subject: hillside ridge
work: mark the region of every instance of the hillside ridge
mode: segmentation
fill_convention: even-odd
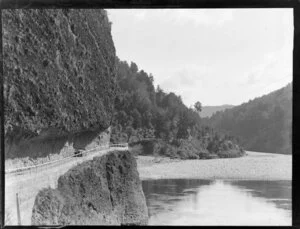
[[[289,83],[284,87],[262,96],[249,101],[233,108],[215,113],[212,117],[205,119],[206,124],[211,125],[218,130],[235,136],[239,138],[242,145],[247,150],[254,151],[280,153],[291,154],[292,152],[291,144],[292,128],[292,83]]]
[[[210,117],[215,113],[218,111],[222,111],[226,109],[230,109],[230,108],[234,107],[234,105],[224,104],[225,105],[211,106],[203,106],[201,112],[199,112],[200,117]]]

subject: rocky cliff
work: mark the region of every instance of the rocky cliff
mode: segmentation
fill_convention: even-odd
[[[115,151],[101,157],[94,158],[94,160],[83,163],[73,168],[58,179],[58,186],[55,190],[50,188],[41,190],[36,197],[32,213],[32,225],[125,225],[132,224],[145,225],[148,221],[148,213],[146,203],[138,173],[137,168],[136,160],[129,151]]]
[[[99,9],[18,9],[18,10],[2,10],[4,85],[5,113],[5,158],[26,157],[38,157],[45,156],[51,153],[59,153],[68,146],[72,145],[67,150],[84,147],[100,137],[101,132],[109,127],[113,112],[113,105],[115,94],[115,50],[111,35],[111,30],[106,11]],[[83,139],[79,136],[87,136],[87,131],[89,136]]]

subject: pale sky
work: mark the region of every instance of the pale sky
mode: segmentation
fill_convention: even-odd
[[[237,105],[280,88],[292,81],[293,39],[293,9],[288,9],[108,9],[108,15],[112,25],[112,33],[117,55],[121,60],[125,60],[129,63],[132,61],[136,63],[140,69],[153,74],[155,86],[160,85],[165,92],[174,92],[182,97],[184,103],[189,106],[200,100],[203,106],[228,104]]]

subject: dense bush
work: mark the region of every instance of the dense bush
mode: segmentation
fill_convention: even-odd
[[[154,140],[143,140],[138,142],[134,142],[130,144],[131,150],[136,155],[153,155],[166,156],[171,158],[190,159],[205,159],[222,158],[239,157],[244,155],[244,151],[236,145],[229,141],[218,142],[219,147],[216,153],[210,152],[206,149],[196,140],[184,140],[186,139],[175,140],[169,144],[161,139],[156,139]]]
[[[116,59],[117,73],[117,79],[119,94],[115,102],[115,112],[112,124],[112,142],[122,141],[126,140],[130,145],[135,154],[152,155],[161,155],[173,158],[190,159],[201,159],[216,158],[221,140],[230,140],[235,141],[235,138],[225,135],[221,135],[208,126],[203,126],[201,119],[198,113],[202,110],[201,102],[196,102],[193,109],[186,107],[182,101],[181,97],[173,93],[165,93],[159,86],[155,89],[153,83],[153,76],[139,69],[135,63],[127,64],[129,63]]]
[[[217,151],[217,155],[221,158],[227,158],[243,156],[245,154],[244,150],[237,145],[233,143],[230,141],[227,140],[225,141],[220,142],[219,147]]]

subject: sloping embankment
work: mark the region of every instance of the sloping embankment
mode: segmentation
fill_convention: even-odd
[[[113,225],[134,224],[143,225],[148,223],[148,213],[146,203],[138,173],[137,168],[136,160],[129,151],[115,151],[103,156],[94,158],[94,160],[85,162],[73,168],[59,178],[58,185],[56,189],[47,188],[40,191],[36,197],[32,213],[32,225]]]

